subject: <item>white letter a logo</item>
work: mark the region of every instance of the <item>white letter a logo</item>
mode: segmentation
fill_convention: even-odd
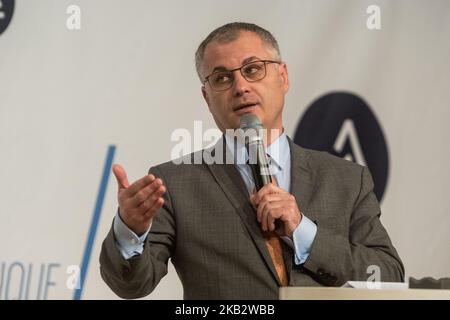
[[[361,165],[366,166],[366,163],[362,151],[358,138],[357,133],[352,120],[348,119],[344,121],[336,140],[334,146],[335,151],[341,154],[348,139],[350,148],[355,158],[354,160],[351,154],[347,153],[344,157],[346,160],[353,161]]]

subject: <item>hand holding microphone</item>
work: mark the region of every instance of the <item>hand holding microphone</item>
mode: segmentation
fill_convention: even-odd
[[[258,222],[260,223],[262,231],[273,231],[277,228],[276,224],[277,220],[282,221],[282,229],[285,236],[292,238],[294,231],[301,222],[302,216],[296,200],[294,196],[278,186],[277,185],[275,179],[271,176],[261,132],[263,128],[262,123],[256,115],[248,112],[241,117],[240,128],[245,132],[250,129],[254,130],[253,134],[246,135],[248,139],[247,149],[249,154],[249,163],[255,169],[252,169],[255,182],[256,192],[250,197],[250,201],[255,209]]]

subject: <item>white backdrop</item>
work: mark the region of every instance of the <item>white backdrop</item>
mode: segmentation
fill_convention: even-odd
[[[425,1],[297,0],[273,1],[250,0],[134,1],[104,0],[16,0],[12,21],[0,38],[0,196],[0,299],[73,299],[74,292],[66,286],[68,265],[81,265],[98,193],[108,145],[116,146],[114,162],[123,164],[132,180],[142,177],[151,165],[169,160],[173,143],[169,137],[177,127],[193,131],[194,121],[203,121],[203,129],[216,127],[201,96],[193,58],[197,46],[210,31],[226,22],[243,21],[256,23],[271,31],[278,40],[290,73],[291,86],[285,109],[285,124],[288,134],[293,135],[301,115],[312,101],[326,92],[341,90],[355,92],[369,103],[383,129],[390,152],[390,172],[382,207],[382,220],[405,264],[407,277],[450,277],[450,206],[449,202],[450,174],[448,167],[450,128],[447,123],[450,117],[450,1]],[[85,299],[108,299],[117,297],[100,279],[98,257],[101,243],[109,228],[116,209],[116,183],[110,176],[92,247],[89,266],[81,297]],[[182,298],[182,287],[171,265],[170,271],[149,298]],[[368,30],[366,8],[373,3],[381,8],[381,30]],[[69,30],[66,25],[68,5],[77,5],[81,10],[81,30]]]

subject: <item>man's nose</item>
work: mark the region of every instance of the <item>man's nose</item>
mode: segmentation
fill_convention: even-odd
[[[243,77],[241,73],[237,70],[234,74],[234,79],[232,88],[233,92],[233,95],[238,97],[243,95],[245,93],[250,91],[249,86],[249,82]]]

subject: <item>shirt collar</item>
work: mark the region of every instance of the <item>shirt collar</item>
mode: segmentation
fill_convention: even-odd
[[[272,159],[273,162],[278,165],[281,170],[282,170],[287,167],[287,163],[289,160],[289,151],[290,153],[289,145],[286,134],[283,129],[283,133],[267,147],[266,153],[268,153]]]
[[[266,152],[270,156],[272,161],[282,170],[287,167],[289,159],[289,151],[290,153],[289,145],[285,131],[283,129],[283,133],[267,147]],[[225,138],[227,146],[227,148],[231,153],[237,165],[246,165],[248,158],[248,154],[244,144],[242,144],[235,140],[234,149],[233,148],[233,136],[225,134]]]

